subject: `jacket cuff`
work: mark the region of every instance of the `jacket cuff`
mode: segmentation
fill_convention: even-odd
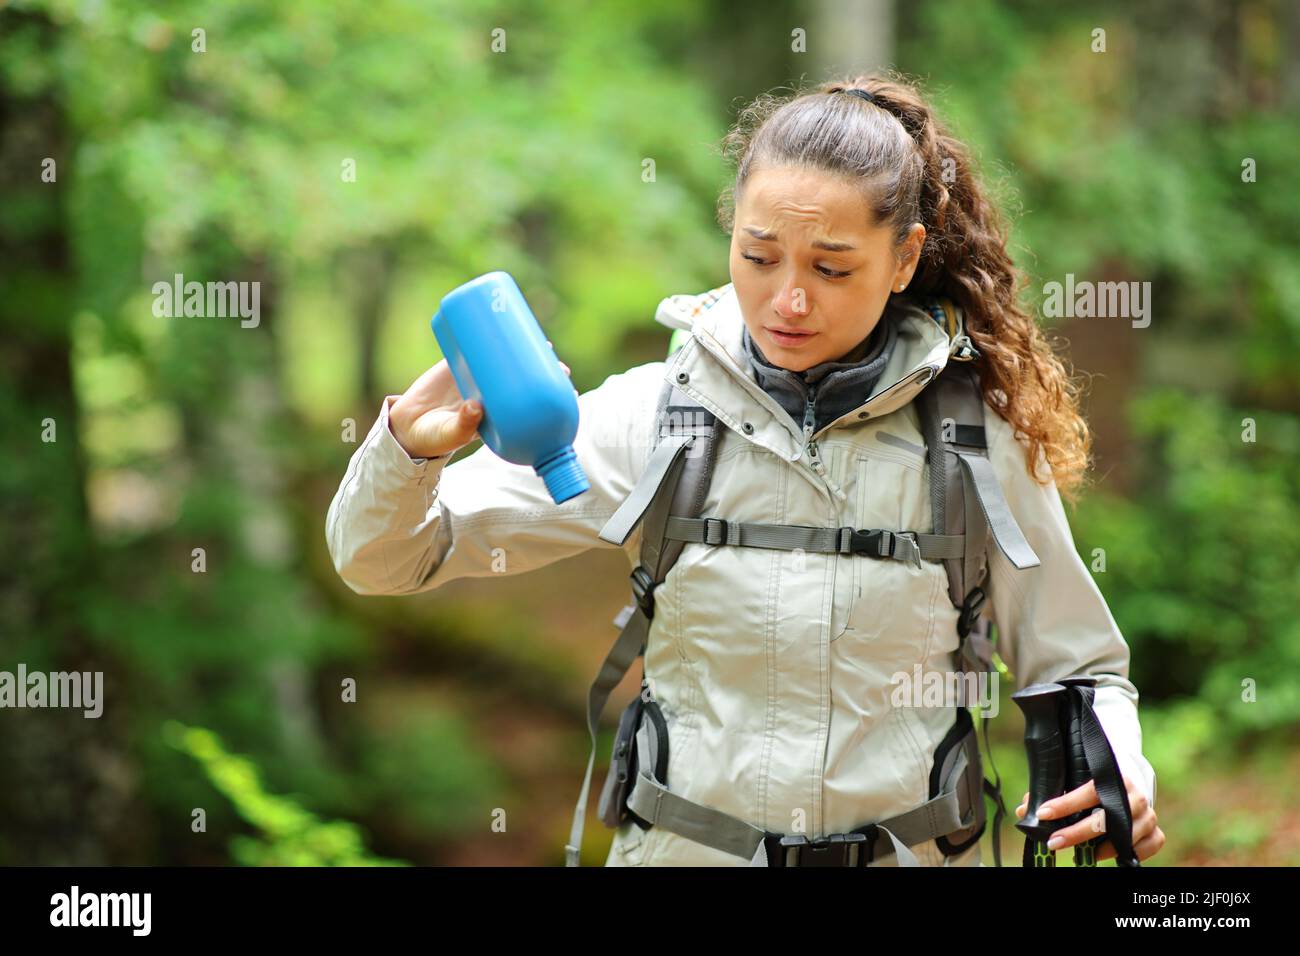
[[[451,453],[429,457],[413,457],[409,455],[392,433],[389,417],[391,406],[401,395],[389,395],[382,401],[375,450],[382,463],[408,478],[418,478],[426,475],[429,463],[440,463],[444,465],[451,458]]]

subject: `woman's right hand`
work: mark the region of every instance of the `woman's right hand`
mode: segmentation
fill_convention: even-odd
[[[431,458],[452,453],[476,438],[483,413],[481,403],[464,399],[456,385],[448,363],[444,358],[421,375],[389,408],[390,432],[411,458]],[[561,362],[566,374],[571,374],[569,367]]]

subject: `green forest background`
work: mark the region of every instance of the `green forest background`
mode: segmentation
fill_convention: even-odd
[[[826,78],[822,60],[791,49],[791,30],[804,25],[812,51],[826,31],[825,4],[744,5],[734,0],[560,3],[340,0],[330,3],[0,2],[0,534],[0,670],[103,670],[106,706],[98,721],[64,710],[0,711],[0,864],[559,864],[586,757],[584,697],[628,593],[623,559],[593,553],[510,579],[461,581],[416,597],[358,598],[336,577],[324,545],[325,508],[382,401],[440,358],[427,321],[447,290],[494,268],[513,274],[582,391],[615,372],[665,356],[669,332],[651,318],[660,298],[727,282],[727,243],[713,212],[729,174],[716,149],[740,105],[765,90]],[[1149,329],[1104,319],[1049,322],[1077,368],[1093,377],[1086,411],[1096,430],[1096,482],[1070,517],[1084,562],[1104,547],[1108,570],[1095,576],[1129,644],[1166,847],[1150,865],[1300,864],[1296,785],[1300,771],[1300,223],[1300,11],[1283,0],[1060,4],[1000,0],[872,3],[893,17],[889,63],[923,80],[943,115],[974,150],[1013,224],[1014,257],[1031,276],[1026,303],[1051,279],[1151,281],[1154,311]],[[155,317],[150,287],[175,275],[261,283],[261,321]],[[1018,710],[1004,698],[992,737],[1010,811],[1026,780]],[[583,862],[602,864],[611,837],[591,812]],[[631,677],[608,707],[600,758],[633,684]],[[1013,815],[1003,828],[1004,860],[1019,862]],[[491,52],[493,29],[506,29],[507,53]],[[344,679],[356,679],[357,701],[340,699]]]

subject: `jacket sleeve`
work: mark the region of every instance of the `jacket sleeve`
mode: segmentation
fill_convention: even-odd
[[[653,412],[665,365],[658,361],[608,377],[602,385],[579,396],[579,427],[573,448],[591,489],[557,506],[532,467],[506,462],[485,445],[450,465],[450,455],[412,460],[394,437],[388,425],[389,406],[398,396],[386,396],[373,427],[351,460],[326,515],[326,540],[335,569],[352,590],[362,595],[395,595],[430,590],[457,578],[523,573],[593,548],[619,548],[598,538],[599,531],[631,490],[647,458]],[[631,559],[639,545],[639,528],[622,547]]]
[[[1038,567],[1018,571],[990,539],[990,609],[997,631],[996,650],[1016,677],[1017,690],[1034,683],[1049,682],[1078,672],[1098,678],[1093,705],[1123,773],[1143,790],[1153,808],[1155,803],[1155,770],[1142,753],[1142,735],[1138,715],[1139,692],[1129,678],[1130,651],[1096,583],[1077,551],[1056,483],[1040,484],[1027,473],[1028,444],[1014,435],[1013,427],[987,404],[984,413],[990,458],[1011,511],[1041,563]],[[1039,455],[1039,474],[1047,474],[1046,461]]]

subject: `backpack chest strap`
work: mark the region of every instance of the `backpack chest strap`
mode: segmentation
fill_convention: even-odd
[[[714,545],[738,546],[864,556],[905,561],[919,568],[921,560],[936,561],[963,556],[965,549],[965,536],[879,529],[827,528],[727,521],[719,518],[690,518],[670,516],[665,527],[665,536],[670,539]]]

